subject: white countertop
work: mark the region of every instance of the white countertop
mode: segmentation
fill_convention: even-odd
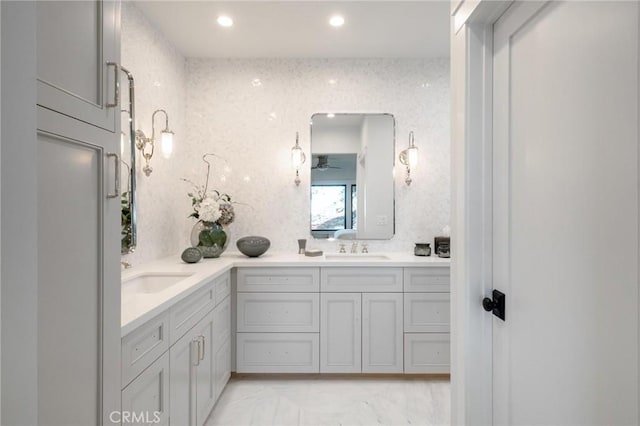
[[[422,257],[403,252],[381,253],[371,253],[371,255],[385,255],[388,259],[353,258],[336,260],[328,260],[323,256],[315,257],[286,253],[267,253],[258,258],[249,258],[237,252],[229,252],[216,259],[205,259],[195,264],[186,264],[180,258],[179,254],[130,268],[122,272],[122,280],[125,281],[144,274],[153,273],[186,273],[193,274],[165,290],[155,293],[136,294],[123,294],[121,316],[121,336],[124,336],[136,328],[203,286],[211,280],[235,267],[374,267],[378,266],[391,267],[426,267],[449,266],[451,260],[435,257]]]

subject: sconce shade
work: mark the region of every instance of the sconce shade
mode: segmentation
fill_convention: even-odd
[[[166,129],[161,132],[161,141],[162,153],[164,158],[169,159],[173,151],[173,138],[174,134],[170,129]]]
[[[291,150],[291,159],[292,167],[296,170],[298,170],[306,160],[306,157],[302,149],[299,144],[299,136],[296,132],[296,142],[295,146]]]
[[[415,145],[414,140],[414,135],[412,130],[409,135],[409,147],[401,152],[399,156],[399,159],[402,164],[406,166],[407,175],[405,181],[408,186],[412,183],[411,170],[415,169],[417,165],[418,161],[418,149]]]
[[[294,146],[291,150],[291,162],[296,174],[294,182],[298,187],[301,181],[299,174],[299,170],[302,165],[306,160],[306,157],[302,149],[299,144],[299,134],[300,133],[296,132],[296,142]]]

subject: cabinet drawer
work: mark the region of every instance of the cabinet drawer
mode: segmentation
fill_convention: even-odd
[[[237,293],[237,332],[319,332],[319,293]]]
[[[237,372],[242,373],[319,373],[319,333],[237,333]]]
[[[422,268],[404,268],[404,292],[450,292],[450,267],[426,267]]]
[[[237,272],[237,292],[319,292],[319,268],[239,268]]]
[[[321,287],[323,292],[402,292],[403,288],[403,279],[402,268],[377,267],[357,268],[344,268],[335,267],[331,268],[322,268],[321,277]]]
[[[409,332],[450,333],[450,293],[404,293],[404,331]]]
[[[165,426],[169,424],[169,353],[167,352],[154,362],[132,382],[122,390],[121,396],[122,400],[122,412],[134,414],[137,416],[143,416],[143,421],[139,424],[151,424]],[[121,424],[126,424],[125,420]]]
[[[192,294],[171,308],[170,313],[170,344],[173,344],[189,330],[215,306],[215,293],[214,282],[211,282],[201,289]]]
[[[226,342],[230,339],[231,329],[231,302],[230,298],[227,298],[214,309],[214,346],[216,350],[222,346]]]
[[[220,304],[230,293],[231,283],[230,274],[228,272],[223,275],[215,279],[214,283],[215,291],[215,301],[216,305]]]
[[[166,312],[144,324],[122,338],[121,350],[122,362],[121,374],[122,382],[122,387],[126,386],[137,376],[150,365],[169,348],[169,316]]]
[[[447,333],[406,333],[404,336],[404,361],[405,373],[450,373],[450,335]]]

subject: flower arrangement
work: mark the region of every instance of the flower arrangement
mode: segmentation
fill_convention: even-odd
[[[229,195],[215,190],[210,191],[208,187],[211,167],[211,163],[207,160],[207,156],[216,156],[213,154],[205,154],[202,158],[207,165],[207,171],[206,180],[204,186],[200,186],[186,179],[182,179],[193,186],[193,190],[187,194],[191,198],[193,211],[189,216],[198,219],[198,223],[195,225],[191,235],[191,244],[202,252],[204,257],[209,258],[219,257],[227,247],[229,240],[224,228],[223,227],[232,223],[235,218],[235,213],[233,204]]]
[[[217,223],[221,225],[229,225],[235,220],[235,211],[229,195],[215,190],[209,191],[208,186],[211,166],[210,162],[205,158],[208,156],[216,156],[213,154],[205,154],[202,159],[207,165],[207,172],[205,184],[204,186],[197,185],[191,181],[184,179],[183,180],[193,185],[193,191],[186,194],[191,198],[193,211],[189,216],[205,222]]]

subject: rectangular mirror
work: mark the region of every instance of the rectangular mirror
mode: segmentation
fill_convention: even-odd
[[[395,233],[394,194],[395,118],[390,114],[364,114],[350,113],[346,114],[318,113],[311,117],[311,233],[313,237],[323,239],[329,238],[348,239],[391,239]]]

